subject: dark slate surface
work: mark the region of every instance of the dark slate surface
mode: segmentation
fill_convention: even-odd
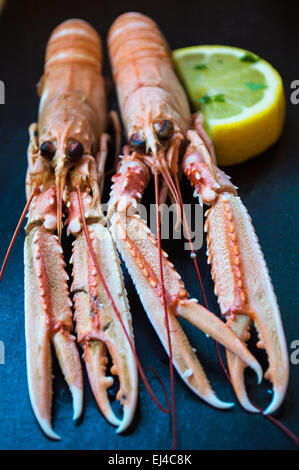
[[[1,227],[0,259],[3,258],[16,222],[25,202],[24,183],[26,167],[27,127],[37,116],[38,100],[35,87],[42,72],[45,46],[50,33],[58,23],[70,17],[80,17],[91,22],[104,38],[113,19],[122,12],[136,10],[149,14],[159,23],[172,48],[200,44],[228,44],[249,49],[272,63],[279,71],[284,79],[287,101],[287,120],[283,136],[276,145],[259,158],[229,170],[252,217],[269,267],[282,313],[289,348],[293,340],[299,339],[296,242],[296,212],[298,192],[298,137],[299,107],[290,104],[290,82],[299,78],[296,49],[298,44],[298,27],[295,13],[288,8],[288,2],[261,1],[237,2],[152,1],[148,2],[132,1],[54,1],[41,3],[32,1],[16,2],[10,0],[0,20],[0,77],[6,84],[6,104],[0,107],[1,123],[0,127],[1,157],[0,161]],[[72,422],[71,400],[66,386],[56,365],[54,387],[54,427],[63,437],[62,442],[51,442],[43,436],[32,414],[27,392],[25,359],[23,299],[23,247],[24,235],[22,231],[17,240],[0,289],[0,339],[5,343],[5,365],[0,365],[0,449],[163,449],[171,447],[171,429],[169,420],[154,406],[141,383],[139,404],[135,421],[130,432],[123,436],[117,436],[113,428],[106,423],[97,408],[88,384],[85,379],[85,406],[83,420],[77,426]],[[294,445],[281,431],[262,417],[246,414],[237,404],[232,411],[222,412],[212,409],[194,396],[176,376],[179,447],[183,449],[293,449]],[[168,382],[168,363],[163,350],[143,310],[130,280],[126,275],[126,283],[132,308],[137,350],[144,365],[151,364]],[[186,331],[193,345],[198,347],[199,355],[213,385],[221,398],[232,401],[234,396],[218,364],[213,342],[190,326],[186,326]],[[291,365],[290,382],[286,399],[277,416],[286,425],[298,433],[299,406],[298,402],[299,366]],[[192,265],[183,249],[183,242],[167,242],[167,249],[183,277],[192,296],[200,296]],[[203,247],[199,255],[201,269],[211,308],[218,311]],[[269,384],[265,382],[258,392],[253,375],[248,374],[251,396],[263,407],[270,399]],[[184,181],[183,188],[186,202],[192,202],[192,192]],[[159,389],[156,379],[149,374],[152,387]],[[259,353],[260,360],[265,364],[264,355]]]

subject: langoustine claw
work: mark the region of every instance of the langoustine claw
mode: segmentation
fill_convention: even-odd
[[[54,439],[60,438],[51,428],[51,407],[52,395],[51,384],[52,380],[51,363],[51,343],[54,345],[58,360],[73,397],[73,419],[77,419],[81,415],[83,399],[83,389],[81,365],[75,339],[71,333],[73,329],[71,303],[67,284],[68,278],[62,254],[62,250],[58,238],[53,232],[56,228],[56,220],[55,187],[51,186],[47,191],[36,196],[32,204],[26,229],[27,235],[25,242],[25,310],[28,382],[31,401],[34,412],[41,427],[47,436]],[[44,209],[37,218],[37,209]]]
[[[130,273],[144,307],[165,349],[168,353],[167,332],[164,321],[162,294],[162,289],[159,272],[159,254],[157,241],[144,221],[136,214],[130,214],[130,210],[140,198],[148,178],[148,168],[138,159],[134,160],[134,155],[124,157],[120,168],[114,179],[108,213],[110,218],[113,237]],[[162,251],[163,257],[163,270],[168,312],[170,320],[171,341],[174,359],[174,365],[184,381],[196,394],[212,405],[221,408],[226,408],[233,405],[229,403],[225,403],[217,398],[210,385],[204,371],[184,333],[176,317],[184,318],[243,358],[247,365],[253,368],[261,380],[261,370],[259,364],[243,344],[225,325],[221,320],[198,303],[196,299],[190,299],[179,274],[175,270],[166,253]],[[136,182],[136,175],[140,177]]]
[[[199,198],[200,203],[211,206],[206,215],[205,231],[207,232],[208,260],[212,269],[212,276],[222,315],[226,318],[228,326],[245,342],[251,337],[249,330],[252,323],[256,326],[259,338],[257,347],[265,349],[270,365],[264,377],[273,383],[273,399],[264,414],[273,413],[281,404],[285,395],[288,383],[289,367],[287,348],[280,313],[267,267],[249,215],[228,176],[218,168],[212,154],[207,150],[206,135],[201,123],[202,119],[199,115],[195,120],[195,129],[187,133],[190,143],[184,158],[183,166],[185,173],[196,190],[194,196]],[[227,357],[230,375],[235,392],[241,404],[247,411],[260,412],[249,400],[244,383],[244,372],[245,364],[228,350]]]
[[[71,261],[73,266],[71,291],[73,295],[78,343],[82,346],[89,379],[97,404],[108,421],[117,427],[117,433],[123,432],[130,424],[134,416],[138,394],[138,380],[135,359],[122,327],[118,320],[105,290],[99,278],[87,244],[86,238],[81,226],[77,197],[75,193],[71,193],[68,222],[71,229],[76,230]],[[124,323],[126,329],[133,342],[133,333],[131,317],[118,255],[110,233],[100,209],[92,209],[92,198],[83,193],[83,207],[86,217],[90,240],[98,263]],[[114,413],[106,390],[113,385],[114,381],[112,375],[118,376],[120,386],[116,397],[125,409],[121,421]],[[110,355],[113,363],[110,369],[110,375],[106,374],[108,362],[107,351]]]
[[[25,294],[27,365],[30,397],[35,415],[44,432],[51,438],[59,438],[51,428],[52,375],[51,370],[51,343],[53,344],[62,370],[73,396],[75,420],[81,415],[83,394],[81,365],[75,339],[71,333],[73,326],[70,293],[61,243],[62,217],[66,214],[67,234],[75,237],[71,261],[73,267],[71,292],[73,296],[78,343],[82,346],[90,384],[99,407],[108,421],[117,427],[118,432],[124,431],[132,421],[137,401],[138,381],[135,359],[124,332],[97,275],[86,237],[90,238],[95,259],[107,280],[107,285],[115,297],[115,302],[132,344],[133,336],[130,312],[117,253],[101,208],[100,195],[103,179],[103,171],[107,152],[102,144],[107,119],[104,81],[101,74],[102,62],[101,42],[97,32],[87,23],[80,20],[70,20],[63,23],[53,31],[47,47],[45,71],[39,85],[40,103],[38,124],[31,124],[26,189],[30,204],[25,245]],[[124,409],[123,418],[118,418],[113,411],[106,391],[114,382],[112,375],[118,376],[120,386],[117,396]],[[112,367],[108,371],[108,351],[112,360]],[[83,231],[83,220],[88,228],[88,234]],[[79,208],[79,197],[82,202],[82,213]]]

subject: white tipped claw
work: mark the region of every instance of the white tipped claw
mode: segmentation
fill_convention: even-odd
[[[116,427],[120,427],[121,426],[121,422],[116,416],[111,407],[109,407],[109,412],[106,414],[102,411],[105,417],[110,424]]]
[[[67,276],[64,267],[60,246],[55,235],[37,226],[27,235],[25,243],[25,308],[26,342],[28,381],[30,398],[34,413],[42,429],[49,438],[56,440],[61,439],[53,430],[51,426],[52,373],[51,343],[53,343],[59,363],[73,396],[75,417],[80,415],[82,408],[82,396],[83,390],[81,364],[75,340],[68,330],[71,326],[72,318],[68,288],[66,281]],[[48,317],[49,313],[54,320],[60,321],[63,327],[49,335],[49,324]],[[50,296],[45,296],[45,285],[51,285],[55,286]]]
[[[71,386],[70,389],[72,395],[73,403],[73,420],[76,421],[79,419],[82,413],[83,407],[83,390],[75,386]]]
[[[122,420],[120,423],[120,424],[116,431],[118,435],[119,434],[120,434],[126,430],[130,425],[131,424],[135,413],[136,403],[132,402],[129,405],[124,407],[124,412]]]
[[[111,406],[110,402],[108,398],[107,392],[106,391],[106,396],[104,400],[102,396],[102,400],[101,405],[99,403],[97,399],[97,401],[98,405],[107,421],[113,426],[118,427],[120,427],[122,423],[120,419],[116,416]]]
[[[179,303],[177,307],[177,314],[188,321],[207,334],[215,340],[233,352],[247,364],[251,368],[255,371],[259,383],[261,382],[263,375],[262,368],[256,359],[250,352],[242,341],[217,317],[195,301],[191,303],[188,299],[187,301]]]
[[[287,388],[289,372],[289,361],[286,341],[279,309],[265,260],[250,218],[246,209],[241,200],[233,194],[224,193],[219,196],[216,204],[210,209],[207,220],[209,253],[211,260],[213,275],[219,303],[223,314],[229,311],[236,312],[228,320],[228,325],[241,340],[248,341],[250,324],[253,322],[258,334],[257,348],[264,349],[268,357],[269,369],[265,376],[273,383],[274,396],[272,402],[265,411],[270,414],[279,407],[283,400]],[[258,411],[248,400],[244,383],[244,364],[230,352],[228,352],[228,363],[234,389],[242,406],[249,411]],[[257,374],[259,385],[262,381],[262,372],[260,366],[249,361],[248,365],[254,369]],[[239,302],[234,302],[237,297]],[[227,242],[230,236],[231,242]]]
[[[207,403],[212,406],[219,409],[229,409],[235,406],[235,403],[231,402],[225,402],[221,400],[218,398],[208,382],[207,381],[208,386],[204,388],[206,389],[204,393],[202,388],[197,385],[199,385],[198,381],[197,383],[191,383],[183,377],[179,370],[178,371],[184,381],[195,394],[202,399]],[[196,375],[198,376],[198,372]]]
[[[285,392],[283,391],[278,390],[274,388],[273,393],[273,397],[271,402],[268,407],[267,407],[263,413],[263,414],[268,415],[274,413],[280,406],[281,405],[284,398]]]
[[[81,345],[84,350],[84,359],[91,387],[98,406],[102,413],[109,423],[123,431],[130,423],[133,417],[137,399],[138,387],[138,378],[135,358],[123,328],[125,328],[132,344],[134,340],[132,331],[130,311],[123,282],[118,255],[109,230],[103,224],[89,224],[89,231],[95,256],[100,270],[103,276],[107,281],[107,287],[114,297],[115,307],[111,303],[106,289],[97,274],[86,243],[85,235],[81,233],[76,239],[73,252],[73,286],[78,338],[82,337]],[[124,419],[117,417],[112,409],[108,391],[114,382],[113,376],[119,376],[119,388],[116,398],[124,406]],[[94,326],[94,320],[96,316],[99,321],[96,329]],[[91,319],[91,310],[98,313]],[[97,300],[94,299],[95,286],[97,290]],[[122,325],[118,318],[118,314],[122,318]],[[109,354],[111,363],[109,367]]]
[[[255,371],[257,377],[257,381],[258,385],[260,385],[263,379],[263,371],[261,365],[256,361],[249,366]]]
[[[247,411],[251,413],[261,413],[262,410],[258,408],[252,404],[248,397],[245,386],[244,382],[244,378],[243,374],[240,375],[235,383],[234,387],[239,401],[242,407]],[[271,402],[262,414],[267,415],[274,413],[281,405],[284,398],[285,392],[281,391],[274,390],[273,397]]]
[[[249,399],[246,389],[245,385],[244,370],[247,365],[234,354],[227,350],[227,358],[228,366],[233,387],[239,402],[244,409],[249,412],[254,413],[258,413],[261,411],[253,405]],[[244,316],[239,316],[232,325],[234,331],[243,339],[246,335],[250,322],[249,318]],[[262,380],[262,370],[259,366],[256,372],[258,380],[258,384],[260,384]]]
[[[106,347],[102,342],[98,341],[91,345],[87,343],[84,350],[84,357],[90,382],[94,396],[100,409],[104,416],[110,424],[117,427],[117,433],[123,432],[130,424],[134,416],[138,394],[137,385],[137,373],[135,364],[128,353],[128,362],[125,361],[124,370],[112,371],[118,374],[120,382],[120,388],[117,394],[117,398],[123,406],[123,418],[119,419],[115,414],[111,406],[107,391],[114,383],[113,377],[105,376],[106,368]],[[121,364],[123,359],[119,356],[117,363]],[[127,370],[130,375],[125,375]]]
[[[219,409],[230,409],[235,406],[235,403],[231,402],[225,402],[219,399],[216,395],[213,395],[209,398],[205,400],[212,406]]]
[[[47,419],[41,419],[40,417],[36,416],[38,422],[42,430],[48,438],[52,439],[53,440],[61,440],[61,437],[57,434],[54,431],[49,420]]]
[[[250,401],[247,395],[247,393],[240,402],[241,406],[247,411],[251,413],[260,413],[260,410],[253,405]]]

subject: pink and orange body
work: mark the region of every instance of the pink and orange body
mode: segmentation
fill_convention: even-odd
[[[54,344],[60,364],[73,395],[75,419],[81,414],[83,390],[81,366],[75,339],[71,334],[72,326],[72,304],[60,240],[61,236],[63,213],[67,215],[65,223],[68,235],[75,237],[71,262],[73,266],[71,291],[73,296],[77,336],[77,340],[84,352],[84,358],[91,386],[99,407],[109,422],[118,427],[118,432],[122,431],[131,423],[137,400],[137,370],[134,356],[105,289],[98,277],[86,238],[88,235],[96,261],[107,281],[108,287],[116,297],[115,304],[126,328],[127,333],[133,343],[133,336],[130,313],[117,253],[101,209],[100,194],[104,175],[103,170],[106,156],[102,146],[105,141],[105,131],[107,119],[105,89],[102,74],[102,54],[100,38],[91,25],[79,20],[70,20],[63,23],[53,31],[47,47],[45,71],[39,85],[40,103],[38,124],[30,126],[30,143],[28,153],[27,196],[34,195],[29,211],[25,249],[25,290],[27,358],[29,389],[34,412],[43,430],[49,437],[58,438],[51,427],[51,362],[50,343]],[[110,373],[119,376],[120,386],[117,397],[124,406],[124,415],[122,420],[116,417],[108,399],[107,389],[113,384],[114,378],[106,372],[108,362],[107,348],[112,358],[113,366]],[[82,216],[88,229],[87,235],[83,232]]]
[[[273,383],[274,397],[266,412],[274,412],[283,401],[288,381],[288,361],[286,344],[278,306],[264,259],[249,216],[228,176],[217,167],[213,146],[203,128],[201,115],[192,117],[186,95],[174,72],[167,44],[156,24],[149,18],[138,13],[128,13],[119,17],[110,28],[108,43],[111,62],[128,143],[113,182],[108,209],[109,227],[102,211],[101,200],[108,137],[105,133],[107,121],[106,99],[102,69],[102,52],[100,37],[89,24],[80,20],[67,20],[54,30],[48,43],[44,74],[39,84],[40,102],[38,122],[29,127],[28,169],[26,180],[27,203],[23,215],[29,210],[25,244],[25,312],[28,378],[30,396],[34,412],[43,431],[51,438],[58,439],[51,426],[52,378],[51,343],[55,349],[60,365],[73,396],[74,418],[78,418],[82,410],[83,390],[81,363],[73,330],[73,309],[78,343],[82,349],[90,383],[98,405],[107,420],[121,433],[130,425],[136,408],[138,385],[137,367],[153,401],[165,412],[150,388],[135,352],[131,317],[116,246],[123,257],[148,316],[170,358],[174,439],[175,446],[175,404],[173,365],[189,388],[209,404],[219,408],[230,408],[232,404],[221,401],[215,394],[202,367],[179,322],[180,316],[226,347],[231,380],[240,403],[249,411],[258,411],[249,401],[244,382],[244,368],[250,366],[262,380],[262,369],[246,345],[251,323],[256,326],[259,336],[258,347],[265,348],[269,358],[269,368],[265,376]],[[168,195],[178,204],[178,212],[188,233],[178,178],[180,164],[201,203],[209,205],[206,222],[208,257],[221,311],[227,324],[194,299],[190,299],[183,282],[161,247],[159,210],[157,215],[158,239],[154,237],[147,225],[133,210],[141,200],[146,186],[154,174],[157,207]],[[73,237],[72,282],[70,286],[61,243],[63,225],[67,235]],[[117,398],[125,409],[121,420],[112,409],[106,390],[114,383],[113,375],[119,378]],[[189,240],[193,261],[200,281],[199,271],[191,240]],[[113,360],[109,372],[107,350]]]
[[[244,368],[248,365],[254,368],[261,380],[261,368],[244,344],[249,335],[248,328],[253,321],[258,330],[260,338],[258,345],[265,348],[268,354],[270,367],[267,377],[272,380],[275,397],[266,412],[274,412],[284,399],[288,380],[288,361],[286,344],[278,307],[264,259],[248,214],[228,176],[217,167],[213,145],[203,129],[201,115],[191,116],[187,98],[174,72],[167,44],[157,26],[150,18],[138,13],[128,13],[119,17],[113,24],[109,32],[108,43],[114,79],[116,84],[120,107],[129,145],[126,154],[121,157],[120,168],[114,179],[109,207],[109,214],[116,243],[133,279],[146,311],[167,352],[169,348],[163,310],[167,309],[170,321],[171,340],[173,362],[182,378],[191,389],[210,404],[221,407],[230,406],[217,399],[195,354],[176,317],[183,317],[226,347],[229,367],[233,385],[241,404],[249,411],[259,411],[249,402],[244,383]],[[145,187],[152,172],[158,182],[158,175],[162,176],[162,200],[168,192],[173,200],[182,208],[182,199],[178,182],[179,155],[185,153],[182,168],[191,183],[200,202],[211,206],[208,212],[206,225],[209,259],[221,310],[227,321],[227,326],[194,299],[190,300],[179,275],[168,260],[166,253],[162,253],[163,283],[159,266],[159,253],[157,242],[141,219],[129,213],[128,209],[140,202]],[[142,231],[148,235],[139,238],[133,235]],[[126,228],[123,221],[127,211]],[[186,221],[183,212],[182,219],[186,226]],[[140,181],[135,180],[139,171]],[[192,251],[193,260],[197,255]]]

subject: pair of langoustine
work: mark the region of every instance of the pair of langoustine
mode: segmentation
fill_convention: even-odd
[[[101,189],[103,184],[107,137],[105,133],[107,120],[106,101],[101,68],[102,57],[100,39],[91,26],[80,20],[67,21],[54,30],[49,41],[44,75],[39,88],[41,98],[38,124],[31,125],[26,184],[29,210],[25,246],[25,303],[28,379],[32,406],[42,428],[49,437],[57,437],[51,426],[51,366],[50,343],[54,344],[58,359],[74,398],[74,418],[78,417],[82,408],[82,373],[76,342],[72,334],[72,305],[60,240],[64,211],[68,235],[75,236],[71,261],[73,268],[71,287],[78,344],[82,346],[90,383],[97,402],[107,420],[121,432],[131,424],[136,405],[138,384],[137,368],[156,403],[162,408],[149,386],[135,351],[131,318],[116,246],[125,262],[147,314],[170,358],[174,429],[175,425],[175,398],[173,382],[173,364],[185,383],[206,402],[218,408],[229,408],[233,404],[223,402],[216,396],[196,355],[180,325],[178,317],[185,319],[226,347],[231,380],[240,403],[249,411],[258,411],[248,399],[244,383],[244,368],[250,366],[262,381],[262,368],[243,342],[248,339],[250,323],[254,321],[260,337],[259,346],[265,347],[270,361],[267,376],[273,383],[274,397],[266,412],[274,412],[284,399],[288,380],[288,356],[280,315],[266,265],[248,214],[228,176],[217,167],[213,147],[203,128],[201,115],[191,116],[187,98],[173,70],[168,47],[156,24],[141,13],[127,13],[118,18],[111,27],[108,39],[109,52],[128,144],[113,181],[108,209],[109,229],[101,207]],[[157,214],[158,238],[154,237],[144,221],[130,210],[140,202],[146,186],[154,173],[157,206],[169,194],[176,203],[187,234],[188,230],[178,179],[179,163],[194,187],[201,203],[210,205],[206,223],[209,260],[221,311],[227,320],[227,325],[195,299],[190,299],[181,279],[161,247],[159,210]],[[120,386],[117,397],[124,406],[123,419],[116,418],[106,394],[114,379],[107,374],[107,348],[113,361],[110,374],[118,374]],[[192,257],[199,276],[195,252],[189,239]],[[178,157],[185,147],[185,154],[181,164]]]

